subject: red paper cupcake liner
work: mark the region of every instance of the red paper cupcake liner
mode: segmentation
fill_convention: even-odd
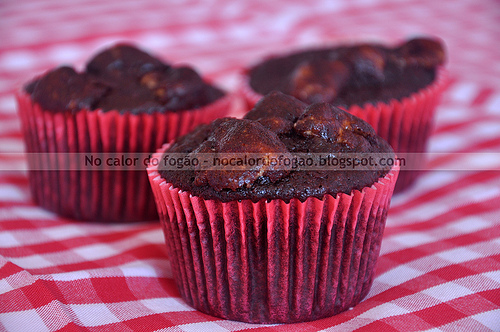
[[[427,149],[427,143],[433,129],[435,111],[441,96],[447,85],[447,77],[446,72],[442,67],[438,72],[436,80],[429,86],[401,100],[393,100],[387,103],[380,102],[375,105],[371,104],[366,104],[362,106],[355,105],[348,108],[347,111],[369,123],[379,135],[392,146],[396,153],[407,156],[406,165],[413,170],[401,170],[394,192],[399,192],[409,187],[416,179],[421,171],[425,166],[426,160],[423,154]],[[252,89],[249,83],[248,68],[243,74],[240,84],[239,93],[244,100],[249,111],[263,96]]]
[[[193,307],[208,314],[227,319],[255,323],[287,323],[313,320],[337,314],[357,304],[367,295],[372,283],[389,205],[399,170],[396,166],[383,178],[371,186],[350,194],[326,195],[323,200],[311,197],[303,202],[293,198],[289,203],[276,199],[270,201],[262,200],[256,203],[249,200],[236,201],[224,203],[216,200],[205,200],[178,189],[161,177],[156,166],[148,166],[148,173],[165,235],[168,251],[177,285],[184,300]],[[154,157],[161,158],[161,152]]]
[[[37,104],[32,102],[31,97],[24,92],[19,92],[16,97],[24,135],[27,153],[34,153],[35,158],[28,158],[30,188],[34,201],[41,206],[60,215],[80,220],[93,220],[103,222],[128,222],[158,219],[153,195],[145,172],[135,170],[83,170],[77,165],[68,165],[76,161],[64,157],[64,153],[141,153],[152,153],[163,144],[192,130],[196,125],[209,122],[230,113],[234,97],[228,95],[203,108],[177,112],[141,114],[121,113],[117,111],[91,111],[84,109],[74,112],[53,112],[44,110]]]

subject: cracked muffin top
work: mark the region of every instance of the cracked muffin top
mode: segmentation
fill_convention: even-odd
[[[247,199],[254,201],[277,199],[288,201],[294,197],[303,201],[309,197],[323,198],[326,194],[348,193],[370,186],[388,173],[391,167],[378,165],[355,168],[354,164],[363,165],[372,156],[374,164],[382,156],[388,160],[395,157],[389,144],[376,135],[372,127],[362,120],[328,103],[317,103],[308,105],[291,96],[278,92],[271,92],[259,101],[243,119],[229,118],[218,119],[209,124],[200,125],[190,133],[175,140],[163,154],[159,163],[159,173],[166,181],[183,190],[206,199],[216,199],[224,202]]]
[[[445,51],[442,43],[438,40],[427,38],[414,38],[394,47],[387,47],[379,44],[369,43],[306,50],[283,56],[272,57],[252,67],[247,70],[250,87],[255,91],[263,95],[275,90],[291,95],[309,104],[321,102],[327,102],[339,106],[346,107],[368,103],[387,102],[392,99],[400,100],[429,85],[435,80],[438,68],[445,63]]]
[[[62,112],[66,111],[75,112],[81,109],[95,110],[100,108],[104,111],[115,110],[134,113],[168,112],[195,109],[205,106],[222,97],[225,93],[216,87],[204,81],[197,72],[190,67],[184,66],[174,66],[148,54],[131,45],[125,44],[118,44],[97,54],[89,60],[84,71],[78,73],[73,67],[62,66],[49,71],[40,77],[32,81],[25,86],[25,91],[31,95],[32,100],[40,105],[43,109],[56,112]]]

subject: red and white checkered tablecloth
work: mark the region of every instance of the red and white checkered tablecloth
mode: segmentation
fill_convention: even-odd
[[[500,169],[478,167],[483,160],[472,160],[474,153],[488,152],[495,157],[500,151],[500,5],[496,0],[422,1],[371,0],[334,2],[326,1],[163,1],[31,0],[21,1],[5,0],[0,2],[0,331],[257,331],[500,331]],[[440,154],[430,156],[429,169],[410,190],[393,197],[373,286],[367,298],[353,309],[333,317],[306,323],[287,325],[259,325],[223,320],[195,311],[181,299],[173,280],[160,226],[158,222],[108,225],[63,219],[34,205],[30,199],[25,159],[21,153],[24,148],[13,93],[23,82],[52,67],[65,63],[80,66],[97,50],[116,41],[130,41],[166,59],[192,64],[227,89],[235,89],[239,68],[255,62],[265,55],[338,40],[364,37],[394,42],[416,34],[440,36],[446,43],[449,53],[450,84],[437,111],[436,126],[429,149]],[[462,170],[450,170],[458,163],[463,166]]]

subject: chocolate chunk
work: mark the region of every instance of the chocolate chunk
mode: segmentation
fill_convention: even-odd
[[[159,71],[167,69],[168,65],[131,45],[125,44],[119,44],[104,50],[93,57],[88,63],[86,67],[88,73],[113,79],[126,76],[140,79],[145,74],[152,71]]]
[[[92,109],[97,103],[106,93],[110,89],[104,83],[95,79],[91,79],[85,74],[77,74],[74,69],[69,67],[60,67],[50,71],[40,78],[34,86],[32,95],[34,100],[38,102],[42,108],[47,109],[60,111],[67,110],[75,111],[83,108],[88,109]]]
[[[367,44],[361,44],[363,45],[354,46],[348,50],[342,57],[343,62],[350,64],[352,73],[351,75],[357,77],[351,81],[356,85],[360,86],[370,84],[382,84],[385,77],[384,73],[386,60],[385,61],[386,56],[384,51],[382,48]]]
[[[226,118],[215,122],[212,131],[205,141],[196,149],[190,153],[189,157],[195,157],[201,154],[209,154],[218,160],[234,160],[234,167],[223,169],[212,170],[212,165],[207,167],[203,166],[198,168],[195,173],[194,185],[199,186],[208,185],[218,192],[224,189],[234,190],[249,187],[260,177],[267,177],[271,182],[275,182],[286,175],[288,171],[279,169],[267,161],[270,157],[282,155],[290,158],[291,156],[285,146],[274,133],[270,131],[257,122],[243,119]],[[256,161],[255,165],[243,164],[244,160],[250,158]]]
[[[430,68],[443,65],[446,60],[445,51],[441,42],[432,39],[424,38],[414,38],[404,43],[395,49],[395,53],[402,60],[401,63],[406,66],[420,66],[426,68]]]
[[[323,59],[315,59],[298,65],[296,69],[290,74],[289,86],[285,91],[293,96],[308,103],[328,102],[334,100],[345,83],[349,76],[349,70],[345,63],[338,61],[330,61]]]
[[[263,98],[256,104],[254,108],[245,115],[245,119],[257,120],[265,127],[277,134],[284,133],[291,130],[295,121],[304,111],[307,105],[293,97],[289,96],[275,90]]]
[[[324,103],[312,104],[307,108],[305,113],[298,119],[294,126],[294,130],[300,135],[306,137],[317,136],[332,143],[343,144],[348,150],[367,151],[369,148],[366,138],[369,136],[375,136],[375,131],[369,124],[342,110],[330,104]]]
[[[335,140],[336,138],[341,132],[344,126],[344,122],[346,121],[346,117],[342,112],[342,111],[329,104],[323,103],[318,104],[314,104],[306,109],[306,111],[297,121],[294,125],[295,132],[304,137],[308,137],[315,136],[320,137],[326,140]]]
[[[194,70],[188,67],[171,68],[158,82],[157,86],[153,88],[155,96],[159,103],[163,104],[170,110],[182,110],[198,108],[205,104],[210,100],[220,98],[223,94],[220,90],[214,89],[208,86]]]

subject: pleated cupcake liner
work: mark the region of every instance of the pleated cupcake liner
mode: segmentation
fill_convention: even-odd
[[[427,142],[433,130],[436,108],[447,85],[447,72],[441,67],[434,82],[428,86],[400,100],[392,100],[388,102],[380,102],[374,105],[369,103],[362,106],[354,105],[345,110],[366,121],[374,128],[376,132],[392,146],[396,153],[404,154],[408,153],[410,159],[405,161],[412,170],[401,170],[394,192],[399,192],[409,187],[417,178],[421,170],[425,168],[426,160],[423,153],[427,151]],[[252,109],[263,96],[252,89],[249,82],[248,68],[243,71],[238,91],[240,95],[244,100],[248,110]]]
[[[372,283],[390,201],[399,170],[397,166],[372,186],[354,191],[350,194],[326,195],[322,200],[311,197],[302,202],[296,198],[288,202],[277,199],[254,202],[247,200],[224,202],[216,200],[206,200],[176,188],[160,176],[157,166],[148,166],[148,172],[164,233],[175,280],[183,299],[190,305],[205,313],[222,318],[253,323],[287,323],[309,321],[337,314],[357,304],[367,295]],[[160,151],[155,158],[162,158]]]
[[[187,111],[141,114],[121,113],[117,111],[88,110],[82,109],[75,112],[55,112],[44,110],[37,104],[32,102],[31,97],[21,90],[16,95],[27,153],[34,153],[34,157],[28,159],[30,187],[33,200],[42,207],[66,217],[81,220],[105,222],[130,222],[158,219],[153,195],[145,171],[131,170],[86,170],[74,164],[76,160],[65,157],[63,153],[99,153],[102,157],[108,153],[153,153],[164,144],[192,130],[196,125],[209,122],[230,113],[234,97],[228,95],[202,108]]]

